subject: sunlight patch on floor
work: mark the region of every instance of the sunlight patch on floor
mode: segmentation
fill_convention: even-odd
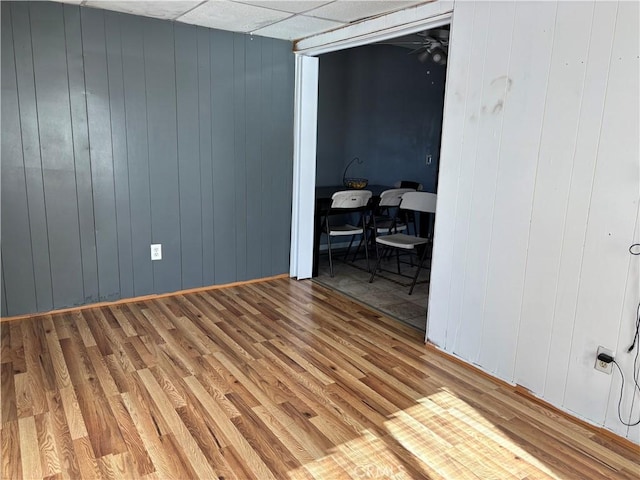
[[[414,478],[437,479],[465,479],[548,478],[555,479],[560,478],[549,466],[522,447],[470,405],[448,389],[443,389],[432,395],[419,399],[415,405],[395,413],[385,423],[386,433],[380,435],[370,430],[365,430],[355,439],[342,443],[327,455],[290,472],[288,478],[295,480],[312,478],[321,479],[332,478],[409,480]]]

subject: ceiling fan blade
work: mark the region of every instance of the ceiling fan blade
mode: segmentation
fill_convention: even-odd
[[[409,52],[408,51],[408,55],[410,55],[418,53],[427,49],[427,47],[423,45],[419,47]]]
[[[424,43],[425,42],[417,41],[401,41],[397,42],[379,42],[376,44],[387,45],[423,45]]]

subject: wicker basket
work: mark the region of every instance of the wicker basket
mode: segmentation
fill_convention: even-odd
[[[362,165],[363,161],[357,157],[354,157],[348,164],[343,173],[343,184],[345,188],[352,189],[364,189],[368,184],[368,179],[364,178],[352,177],[346,177],[346,174],[350,166],[355,162]]]
[[[344,178],[343,180],[343,184],[346,188],[353,189],[364,189],[368,184],[368,179],[362,178],[348,177],[350,178]]]

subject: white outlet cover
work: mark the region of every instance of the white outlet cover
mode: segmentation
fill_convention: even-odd
[[[594,368],[597,370],[607,374],[611,374],[613,369],[613,362],[609,363],[602,362],[598,360],[598,356],[602,353],[606,354],[615,359],[615,354],[613,351],[601,346],[599,346],[596,353],[596,357],[595,364]]]
[[[160,244],[151,244],[150,248],[151,252],[151,260],[153,261],[162,259],[162,245]]]

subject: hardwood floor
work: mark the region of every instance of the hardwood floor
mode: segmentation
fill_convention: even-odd
[[[539,479],[546,478],[589,479],[638,478],[638,450],[629,450],[426,348],[419,333],[309,281],[299,282],[282,279],[268,282],[1,323],[2,431],[2,479],[114,478],[327,479],[356,478]]]

